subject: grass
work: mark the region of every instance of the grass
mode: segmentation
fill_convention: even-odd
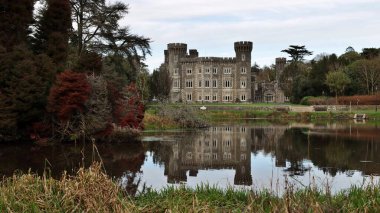
[[[118,186],[117,182],[108,177],[103,171],[100,163],[94,163],[89,169],[81,168],[74,177],[63,174],[59,181],[45,176],[41,177],[33,174],[15,175],[13,177],[5,178],[0,182],[0,212],[380,212],[380,185],[373,182],[366,186],[355,186],[333,195],[328,192],[331,190],[321,191],[312,186],[301,189],[296,189],[290,185],[285,185],[283,195],[275,195],[267,190],[259,191],[232,188],[222,189],[215,186],[200,185],[194,189],[182,185],[178,187],[169,186],[161,190],[148,190],[135,197],[130,197]]]
[[[348,111],[343,111],[329,112],[325,111],[307,112],[285,112],[278,109],[274,110],[269,107],[280,106],[273,104],[220,104],[216,103],[210,105],[220,107],[220,109],[216,108],[211,108],[203,111],[201,110],[194,110],[198,117],[210,124],[226,121],[234,121],[246,119],[265,119],[271,121],[281,121],[282,123],[286,122],[297,121],[318,122],[324,120],[330,121],[341,120],[349,120],[353,118],[355,114],[366,114],[370,121],[380,121],[380,107],[378,111],[374,109],[363,109]],[[164,130],[181,129],[181,125],[179,123],[175,122],[169,118],[156,115],[156,105],[153,105],[146,111],[144,121],[145,129],[149,131],[156,130]],[[173,104],[169,104],[170,107],[177,107],[180,105]],[[189,106],[197,106],[195,103]],[[259,107],[257,106],[267,106],[265,107]]]

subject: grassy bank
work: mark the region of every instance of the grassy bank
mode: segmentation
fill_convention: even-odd
[[[380,121],[380,110],[376,111],[372,109],[364,109],[354,110],[350,112],[346,111],[337,111],[333,112],[329,111],[305,112],[288,112],[279,110],[273,106],[266,105],[265,110],[259,109],[247,104],[243,105],[239,104],[237,105],[224,105],[219,109],[213,109],[211,108],[203,111],[196,107],[192,106],[194,108],[193,112],[195,115],[190,117],[196,117],[210,124],[222,121],[234,121],[244,119],[261,119],[285,122],[299,121],[306,122],[332,121],[345,120],[352,120],[355,114],[366,114],[368,118],[368,121]],[[157,114],[155,110],[152,108],[145,113],[144,124],[146,130],[158,130],[179,129],[184,127],[179,123],[167,116],[161,116]],[[170,107],[176,106],[174,104]],[[239,105],[245,106],[243,108]]]
[[[238,212],[246,211],[255,212],[362,212],[376,212],[380,210],[380,186],[375,184],[365,187],[353,187],[334,195],[311,188],[296,190],[289,186],[285,187],[285,192],[281,197],[265,191],[260,191],[229,189],[220,189],[205,185],[192,189],[184,187],[168,187],[160,191],[149,190],[136,197],[129,197],[115,182],[102,172],[100,164],[95,164],[88,169],[80,169],[76,176],[69,176],[64,174],[59,181],[45,176],[41,177],[32,174],[18,175],[2,180],[0,186],[0,212],[163,212],[167,211],[180,212],[229,211]]]

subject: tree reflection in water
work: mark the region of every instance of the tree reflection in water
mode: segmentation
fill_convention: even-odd
[[[162,181],[166,183],[181,183],[196,179],[202,180],[202,178],[217,179],[228,173],[232,175],[233,180],[230,184],[251,186],[258,176],[270,179],[270,175],[258,163],[278,169],[283,174],[295,177],[301,177],[308,173],[315,174],[319,171],[331,177],[342,174],[347,178],[355,176],[360,172],[364,175],[380,175],[380,136],[378,126],[366,126],[361,124],[323,125],[277,125],[263,126],[249,123],[242,125],[223,125],[198,131],[153,133],[144,137],[158,138],[147,142],[103,143],[95,145],[98,151],[94,153],[93,144],[60,144],[48,146],[43,146],[23,144],[0,144],[0,176],[10,176],[17,170],[24,172],[32,171],[41,174],[47,167],[53,177],[60,178],[64,169],[70,174],[74,174],[80,166],[88,167],[93,161],[101,159],[108,175],[118,180],[128,193],[135,195],[147,185],[153,185],[145,182],[149,171],[143,167],[148,159],[152,159],[151,166],[161,171],[161,177],[152,177],[153,180]],[[268,159],[275,162],[267,164]],[[146,152],[152,155],[147,157]],[[209,176],[215,174],[220,176]]]

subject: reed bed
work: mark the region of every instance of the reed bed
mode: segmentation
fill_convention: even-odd
[[[270,191],[264,190],[260,191],[256,190],[231,188],[223,189],[205,184],[193,188],[189,188],[183,185],[179,186],[169,186],[161,190],[155,190],[149,189],[133,197],[128,196],[122,188],[103,171],[100,163],[95,163],[87,169],[81,168],[75,175],[71,176],[64,173],[60,179],[56,180],[45,175],[39,176],[32,174],[16,174],[11,177],[3,178],[0,184],[0,212],[380,212],[380,185],[376,183],[371,183],[365,186],[356,186],[332,195],[328,189],[321,190],[314,187],[307,187],[303,189],[296,189],[286,183],[284,187],[284,194],[276,195]]]

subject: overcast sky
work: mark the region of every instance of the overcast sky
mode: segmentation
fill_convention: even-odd
[[[380,0],[242,0],[223,1],[219,0],[118,0],[129,4],[130,12],[123,20],[123,24],[129,25],[133,33],[146,36],[152,39],[152,56],[148,56],[146,61],[151,71],[162,63],[164,59],[163,51],[167,48],[167,43],[179,42],[188,44],[189,49],[198,49],[200,56],[234,57],[233,41],[253,41],[252,65],[255,61],[260,66],[273,64],[275,58],[288,56],[280,51],[293,44],[298,45],[306,45],[306,48],[314,52],[314,56],[321,53],[343,53],[347,47],[351,46],[358,51],[365,47],[380,47]]]

